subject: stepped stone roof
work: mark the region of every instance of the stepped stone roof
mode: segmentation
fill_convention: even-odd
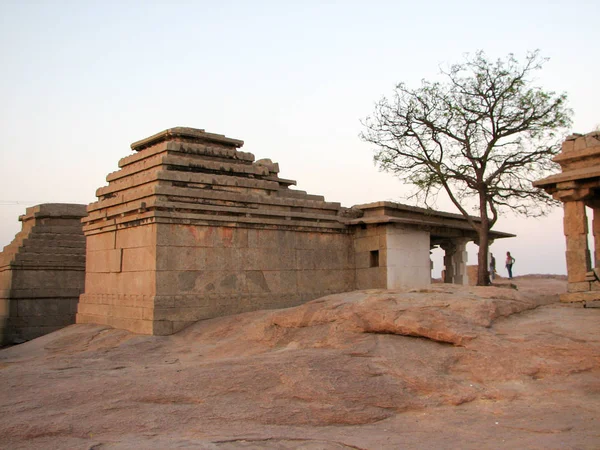
[[[585,134],[574,134],[568,137],[563,143],[561,152],[553,160],[561,166],[562,172],[533,182],[534,186],[542,188],[559,199],[564,196],[572,195],[568,191],[574,189],[600,189],[600,130]],[[578,194],[582,197],[591,196],[591,192]]]
[[[86,205],[57,203],[47,203],[27,208],[25,213],[18,218],[23,224],[22,229],[15,237],[11,243],[6,246],[0,254],[0,271],[13,268],[26,269],[85,270],[85,240],[79,220],[86,215]]]
[[[336,232],[342,232],[346,229],[341,218],[345,212],[339,203],[326,202],[322,196],[310,195],[303,191],[290,189],[297,182],[279,178],[279,165],[267,159],[255,161],[254,154],[237,150],[243,145],[243,141],[191,128],[175,127],[133,143],[131,147],[136,153],[119,160],[119,170],[107,176],[108,185],[97,190],[98,201],[88,205],[88,217],[83,220],[85,234],[109,231],[122,227],[149,222],[162,223],[209,224],[235,226],[279,227]]]
[[[292,188],[297,182],[279,177],[279,165],[268,159],[255,160],[254,154],[239,150],[244,141],[188,127],[174,127],[130,144],[135,153],[119,160],[119,170],[107,176],[108,185],[97,190],[98,201],[88,205],[88,217],[83,219],[85,234],[94,234],[145,223],[178,223],[203,225],[289,228],[302,231],[349,232],[352,226],[370,223],[394,222],[429,227],[439,235],[477,238],[463,215],[441,212],[388,202],[379,202],[347,208],[335,202],[326,202],[323,196],[313,195]],[[490,238],[512,237],[512,234],[491,231]]]
[[[444,212],[386,201],[356,205],[352,208],[362,211],[363,216],[348,220],[348,225],[355,225],[381,223],[395,223],[415,226],[428,229],[432,233],[432,237],[465,237],[476,239],[477,235],[464,216],[459,214]],[[514,234],[490,230],[489,235],[490,239],[514,237]],[[472,220],[477,223],[481,221],[480,217],[471,216]]]

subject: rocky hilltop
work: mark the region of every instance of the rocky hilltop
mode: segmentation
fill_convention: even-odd
[[[558,303],[558,294],[564,292],[566,281],[560,277],[516,277],[517,290],[506,287],[463,287],[441,284],[410,291],[369,290],[328,296],[294,308],[253,312],[199,322],[172,336],[142,336],[104,326],[77,324],[35,340],[0,351],[0,427],[0,448],[139,449],[189,448],[212,449],[547,448],[600,448],[600,310]]]

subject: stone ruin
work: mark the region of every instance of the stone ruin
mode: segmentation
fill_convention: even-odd
[[[26,341],[59,329],[74,322],[79,296],[84,290],[85,252],[86,245],[80,221],[86,214],[86,206],[74,204],[43,204],[25,209],[26,213],[18,218],[22,223],[22,229],[0,254],[0,344]]]
[[[600,299],[600,130],[583,135],[578,133],[570,136],[563,142],[561,153],[553,159],[561,166],[562,172],[534,182],[534,186],[541,188],[563,203],[564,211],[564,232],[566,239],[566,255],[568,286],[568,292],[561,295],[561,302],[582,302],[586,306],[597,306]],[[593,266],[588,243],[588,223],[586,207],[591,208],[593,215],[592,230],[595,246],[593,257]]]
[[[169,335],[197,321],[251,310],[291,307],[329,294],[365,289],[399,289],[427,286],[431,281],[430,249],[437,247],[444,249],[445,283],[468,284],[466,244],[478,237],[462,215],[440,212],[389,202],[378,202],[345,208],[320,196],[293,189],[296,181],[279,178],[279,165],[267,159],[255,161],[254,154],[240,151],[243,141],[197,129],[180,127],[169,129],[130,145],[135,153],[119,160],[119,170],[107,176],[108,185],[97,190],[98,200],[87,207],[80,205],[41,205],[28,209],[23,219],[23,230],[0,256],[0,271],[5,330],[26,340],[71,323],[77,306],[76,322],[104,324],[142,334]],[[491,240],[514,235],[491,231]]]
[[[430,248],[438,245],[446,250],[446,281],[467,284],[465,243],[477,237],[462,216],[383,202],[344,208],[338,203],[326,202],[323,197],[292,189],[295,181],[280,178],[278,165],[266,159],[255,161],[254,155],[238,150],[244,142],[196,129],[177,127],[131,144],[135,153],[120,160],[119,170],[107,176],[108,185],[97,190],[98,201],[89,205],[83,228],[87,240],[85,292],[80,297],[76,323],[101,323],[143,334],[165,335],[172,334],[198,320],[259,309],[290,307],[329,294],[369,288],[393,289],[428,285],[431,280]],[[505,233],[492,232],[491,239],[513,236]]]

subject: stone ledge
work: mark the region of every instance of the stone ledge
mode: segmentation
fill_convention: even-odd
[[[92,231],[107,232],[130,226],[137,226],[154,223],[182,224],[191,225],[208,225],[233,227],[249,225],[253,225],[258,228],[273,228],[290,229],[298,231],[304,231],[316,230],[326,232],[350,232],[344,224],[331,219],[335,216],[325,216],[330,219],[326,221],[294,220],[288,220],[284,218],[272,218],[225,215],[216,215],[196,213],[182,213],[166,211],[148,211],[148,212],[89,223],[85,224],[83,228],[85,234],[89,235]]]
[[[125,157],[119,160],[118,167],[123,168],[129,165],[134,164],[161,153],[170,152],[199,156],[216,160],[235,160],[250,163],[254,162],[255,158],[253,154],[235,149],[209,145],[169,141],[171,142],[163,142],[145,150]]]
[[[140,151],[146,148],[157,144],[166,141],[182,139],[186,142],[201,143],[215,143],[238,148],[244,145],[244,141],[226,137],[220,134],[208,133],[203,129],[198,129],[186,127],[174,127],[138,141],[131,144],[131,149],[135,151]]]
[[[19,220],[23,221],[31,219],[52,218],[73,218],[77,219],[86,215],[85,206],[86,205],[65,203],[46,203],[27,208],[25,214],[19,216]]]
[[[566,303],[580,303],[600,300],[600,291],[589,291],[587,292],[577,292],[565,293],[560,295],[560,301]]]

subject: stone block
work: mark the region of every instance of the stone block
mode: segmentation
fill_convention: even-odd
[[[585,136],[581,136],[577,138],[576,138],[574,142],[573,150],[576,151],[583,150],[587,148],[587,144]]]
[[[355,266],[357,270],[365,269],[369,269],[371,266],[371,255],[369,251],[359,252],[355,253]],[[380,257],[380,266],[384,266],[383,261]]]
[[[293,270],[299,262],[299,259],[309,265],[309,262],[301,258],[307,258],[302,251],[295,251],[291,249],[282,248],[278,249],[264,248],[249,248],[241,254],[244,256],[243,267],[247,270]]]
[[[576,282],[568,283],[567,290],[569,292],[583,292],[590,291],[591,289],[591,283],[587,281],[583,282]]]
[[[215,228],[204,226],[177,224],[159,224],[157,230],[157,245],[162,246],[189,247],[214,247],[215,238],[214,240]]]
[[[244,228],[224,227],[214,227],[214,228],[212,247],[221,247],[232,248],[230,247],[241,248],[248,247],[248,230]]]
[[[17,316],[21,317],[30,316],[47,316],[62,315],[69,316],[71,313],[71,299],[50,298],[46,299],[25,299],[13,300],[17,306]]]
[[[367,252],[380,249],[382,243],[380,243],[380,236],[370,236],[362,238],[354,239],[354,250],[358,253],[363,252]],[[385,239],[382,239],[384,247],[385,249]]]
[[[6,298],[0,298],[0,321],[4,317],[8,316],[10,313],[10,306],[11,300]]]
[[[319,248],[321,244],[317,233],[297,233],[295,241],[295,245],[296,249],[309,249],[307,250]]]
[[[246,291],[250,293],[258,293],[272,292],[274,287],[276,292],[279,286],[273,286],[274,283],[278,283],[280,280],[276,280],[277,272],[271,272],[258,270],[245,271],[246,285]]]
[[[316,266],[317,269],[330,270],[343,269],[348,268],[345,263],[346,259],[346,255],[344,251],[334,248],[324,248],[315,250]]]
[[[156,259],[157,269],[162,271],[167,270],[181,271],[204,270],[211,268],[208,259],[208,255],[212,253],[213,249],[204,247],[197,247],[193,246],[187,247],[161,246],[156,249],[157,255]]]
[[[396,268],[387,268],[387,289],[403,289],[411,287],[423,287],[430,284],[430,274],[429,270],[424,270],[420,267],[402,267],[401,271]],[[465,281],[462,274],[455,274],[454,279],[454,283],[461,284]]]
[[[116,274],[117,288],[116,293],[120,294],[141,295],[151,296],[156,294],[156,272],[152,271],[140,271],[138,272],[132,272]]]
[[[584,201],[569,201],[564,203],[564,217],[563,222],[564,232],[566,236],[578,235],[582,234],[587,236],[588,228]]]
[[[588,251],[588,239],[586,234],[576,234],[574,235],[570,235],[566,237],[566,247],[567,251],[584,252]]]
[[[78,307],[77,315],[94,316],[108,317],[112,315],[110,313],[111,309],[111,305],[92,304],[80,303]],[[80,323],[78,318],[77,323]],[[83,323],[89,323],[88,321]]]
[[[283,249],[293,249],[296,244],[296,236],[297,232],[289,231],[285,230],[281,230],[277,232],[275,241],[276,245],[276,248]],[[261,247],[268,247],[271,245],[267,245],[268,241],[267,242],[268,234],[266,236],[262,229],[260,234],[259,232],[259,242]]]
[[[588,301],[593,301],[600,300],[600,291],[589,291],[587,292],[578,292],[564,293],[559,296],[561,302],[570,303],[580,303]]]
[[[147,295],[151,296],[156,294],[156,281],[155,272],[151,271],[144,272],[127,272],[126,274],[118,273],[98,273],[86,272],[86,293],[109,294],[124,294]]]
[[[568,277],[568,283],[580,282],[584,282],[587,274],[590,270],[591,266],[590,256],[589,251],[582,252],[580,251],[566,251],[566,257]]]
[[[119,273],[122,269],[122,261],[123,249],[118,248],[116,249],[112,249],[92,251],[87,251],[86,256],[86,273]]]
[[[157,230],[158,226],[155,224],[144,224],[144,225],[121,229],[116,232],[116,237],[115,248],[121,248],[150,247],[157,245]]]
[[[116,231],[101,233],[93,235],[88,235],[86,242],[87,250],[91,251],[113,249],[117,248],[116,247]]]
[[[10,317],[7,324],[12,328],[17,330],[32,327],[56,327],[61,328],[75,323],[75,316],[70,314],[66,315],[46,315],[22,316]]]
[[[252,230],[257,232],[256,233],[252,233],[253,247],[264,249],[276,249],[281,247],[281,237],[285,231],[279,230],[257,229],[259,230]],[[293,235],[292,237],[292,241],[286,245],[293,248],[294,242]]]
[[[214,247],[216,248],[203,249],[205,252],[205,262],[201,269],[208,270],[237,271],[244,269],[244,267],[248,267],[249,251],[248,249],[244,249],[227,247]],[[257,251],[259,249],[253,249],[253,251]]]
[[[386,289],[387,281],[387,269],[384,267],[378,267],[374,268],[370,268],[356,269],[356,289]]]
[[[298,291],[310,293],[313,292],[324,292],[328,293],[349,291],[354,288],[354,270],[304,270],[298,272]]]
[[[563,140],[562,146],[562,150],[561,148],[562,153],[568,153],[574,150],[575,144],[575,140],[573,139],[569,139],[564,141]]]
[[[244,291],[246,288],[246,280],[243,272],[235,272],[214,270],[216,271],[165,271],[157,273],[157,295],[171,295],[178,294],[187,295],[195,293],[198,294],[221,293],[232,293],[238,291]]]
[[[116,328],[123,329],[139,334],[144,334],[148,335],[153,333],[153,321],[118,317],[113,317],[106,318],[108,319],[106,324]]]
[[[12,286],[13,290],[28,289],[42,290],[46,289],[59,290],[63,289],[67,292],[79,289],[82,293],[84,286],[84,271],[67,270],[59,271],[47,269],[49,270],[15,270],[13,273],[13,282]]]
[[[279,272],[281,292],[291,293],[295,293],[298,291],[297,282],[297,271],[291,271],[284,270]]]
[[[133,248],[118,249],[122,252],[122,261],[120,270],[111,270],[111,271],[116,272],[120,271],[125,272],[148,271],[156,270],[156,247],[135,247]],[[115,261],[114,268],[116,269],[117,265]]]

